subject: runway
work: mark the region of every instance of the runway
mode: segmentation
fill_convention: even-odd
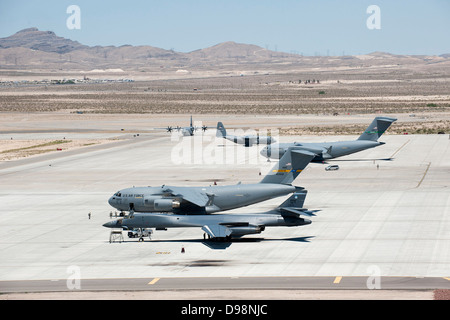
[[[105,279],[85,279],[75,286],[75,282],[71,279],[19,281],[1,281],[0,286],[2,293],[39,292],[65,292],[88,291],[150,291],[173,290],[229,290],[233,289],[240,290],[419,290],[450,289],[450,278],[435,277],[431,278],[403,277],[381,277],[377,279],[369,277],[289,277],[277,276],[279,277],[217,277],[167,278]]]
[[[221,247],[206,245],[202,240],[202,231],[195,229],[173,229],[155,232],[152,241],[139,242],[127,238],[121,243],[109,243],[109,230],[101,226],[110,219],[111,208],[106,201],[117,190],[130,186],[163,185],[196,185],[250,183],[258,182],[273,164],[257,159],[257,153],[249,153],[235,159],[234,163],[216,163],[191,156],[191,163],[179,163],[180,145],[168,137],[148,133],[139,137],[94,147],[0,164],[0,200],[2,207],[0,220],[0,292],[25,292],[67,290],[67,279],[72,279],[74,269],[84,290],[149,290],[261,288],[272,289],[367,289],[367,279],[374,275],[381,278],[381,289],[413,290],[448,288],[450,273],[450,142],[447,135],[382,136],[383,146],[329,162],[340,166],[340,171],[326,172],[323,164],[310,164],[294,183],[309,190],[305,206],[318,211],[309,226],[293,228],[267,228],[262,234],[249,236]],[[283,202],[285,198],[279,198],[231,212],[255,212],[269,210]],[[313,142],[344,140],[352,137],[290,137],[294,140]],[[228,150],[231,146],[222,142],[215,147]],[[380,160],[393,156],[391,161]],[[159,279],[152,285],[148,284],[154,279]],[[202,142],[210,147],[210,141]]]

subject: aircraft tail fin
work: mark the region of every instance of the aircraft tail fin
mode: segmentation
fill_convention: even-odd
[[[306,167],[310,162],[316,155],[315,154],[305,150],[294,150],[290,147],[284,154],[276,165],[272,169],[259,183],[291,184],[296,178]]]
[[[294,192],[290,197],[279,206],[279,208],[284,208],[288,207],[295,208],[303,208],[304,203],[308,192],[306,189],[301,190],[299,190],[303,188],[300,188]]]
[[[282,216],[287,217],[291,217],[298,218],[301,216],[306,216],[310,217],[315,215],[314,213],[321,210],[309,210],[303,207],[304,202],[307,194],[307,190],[303,189],[302,191],[296,191],[284,202],[277,209],[281,214]]]
[[[385,131],[389,128],[391,124],[397,120],[396,118],[384,117],[376,117],[366,130],[362,133],[358,140],[364,140],[377,141]]]
[[[217,128],[216,137],[226,137],[227,133],[226,134],[226,130],[222,122],[218,122],[217,124]]]
[[[192,129],[193,125],[192,114],[190,117],[190,126]]]

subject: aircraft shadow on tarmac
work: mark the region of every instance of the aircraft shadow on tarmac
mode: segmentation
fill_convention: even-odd
[[[266,241],[288,241],[301,242],[308,243],[315,236],[307,236],[305,237],[298,237],[278,239],[253,238],[245,238],[233,239],[230,241],[219,241],[199,239],[183,239],[161,240],[146,240],[143,242],[152,243],[201,243],[210,248],[216,250],[222,250],[228,248],[231,244],[236,243],[256,243]],[[135,242],[137,241],[127,240],[125,242]]]
[[[208,240],[202,240],[201,242],[205,245],[212,249],[218,250],[227,248],[232,245],[230,244],[237,243],[256,243],[264,241],[285,241],[306,242],[310,242],[309,240],[310,238],[314,238],[314,236],[309,236],[305,237],[296,237],[292,238],[276,239],[254,238],[247,238],[233,239],[229,242],[224,242]]]
[[[335,162],[347,162],[358,161],[362,162],[367,161],[392,161],[395,159],[393,158],[380,158],[378,159],[333,159],[330,161]],[[323,162],[327,164],[329,163],[327,162]]]

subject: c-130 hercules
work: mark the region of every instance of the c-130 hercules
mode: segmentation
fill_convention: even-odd
[[[241,144],[246,147],[250,147],[254,145],[265,144],[269,145],[276,142],[275,138],[268,136],[260,136],[259,134],[255,135],[244,135],[240,136],[232,135],[227,134],[227,132],[222,122],[217,122],[217,128],[216,137],[221,138],[221,137],[225,139],[233,142],[237,144]]]
[[[212,213],[246,206],[299,191],[303,187],[297,187],[290,185],[300,173],[316,155],[308,151],[298,150],[288,150],[274,167],[258,184],[241,184],[221,186],[187,187],[163,185],[159,187],[135,187],[123,189],[115,193],[108,201],[110,205],[121,211],[140,212],[168,212],[176,214],[191,214],[195,215]]]

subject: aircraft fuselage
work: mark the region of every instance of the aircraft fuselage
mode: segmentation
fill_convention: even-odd
[[[312,161],[314,162],[327,160],[347,155],[371,148],[373,148],[384,144],[383,142],[363,140],[353,140],[351,141],[345,141],[326,143],[283,143],[273,144],[262,149],[261,154],[265,157],[275,159],[281,158],[289,147],[300,150],[304,150],[312,152],[316,154],[316,156]]]
[[[188,187],[173,187],[169,186],[151,187],[138,187],[128,188],[121,190],[111,197],[108,201],[110,205],[119,210],[125,211],[132,210],[135,212],[167,212],[191,214],[202,214],[233,209],[263,201],[292,193],[296,190],[296,186],[280,184],[259,183],[255,184],[242,184],[222,186]],[[183,194],[187,194],[202,195],[205,200],[211,200],[203,206],[198,206],[183,198]],[[176,190],[176,194],[171,194],[167,190]]]
[[[103,226],[110,228],[121,228],[125,229],[146,228],[166,229],[169,228],[180,228],[199,227],[219,225],[226,226],[230,229],[232,237],[240,237],[246,234],[254,234],[259,233],[267,227],[282,226],[298,226],[310,224],[310,220],[301,217],[283,216],[274,210],[265,213],[243,214],[223,214],[201,215],[177,215],[165,213],[137,213],[129,217],[105,223]]]

